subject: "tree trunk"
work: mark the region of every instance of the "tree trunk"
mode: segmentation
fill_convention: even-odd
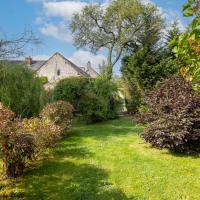
[[[106,76],[108,80],[111,80],[112,78],[113,69],[112,58],[112,48],[109,53],[108,57],[107,61],[108,59],[108,63],[106,69]]]

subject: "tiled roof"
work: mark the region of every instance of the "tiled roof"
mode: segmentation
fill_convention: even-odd
[[[32,63],[29,67],[30,68],[34,71],[36,71],[47,62],[45,61],[33,61],[33,65]]]

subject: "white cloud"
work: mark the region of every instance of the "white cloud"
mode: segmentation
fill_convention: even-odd
[[[67,1],[61,0],[63,1],[49,0],[26,0],[29,2],[38,2],[42,3],[43,9],[42,15],[38,16],[35,20],[35,24],[41,26],[40,29],[41,33],[47,36],[49,36],[64,42],[71,43],[73,41],[71,33],[68,27],[70,21],[74,13],[80,12],[86,5],[90,4],[85,1]],[[61,18],[60,23],[56,25],[52,23],[54,17],[59,17]],[[102,6],[105,7],[109,6],[110,1],[108,0],[103,0],[102,2]],[[95,1],[93,1],[93,3],[98,3]]]
[[[45,18],[41,17],[37,17],[35,20],[35,24],[41,25],[45,24],[46,21]]]
[[[182,21],[181,19],[180,12],[179,12],[175,10],[164,9],[164,8],[158,6],[151,0],[142,0],[142,1],[145,5],[150,4],[157,6],[159,12],[166,21],[168,24],[169,27],[172,23],[172,22],[176,20],[178,23],[180,30],[183,31],[185,30],[185,26]]]
[[[181,18],[181,13],[177,12],[179,11],[171,10],[165,10],[166,15],[165,16],[167,23],[168,21],[169,26],[175,21],[177,21],[179,27],[181,31],[184,31],[186,28],[186,24],[185,26]]]
[[[87,3],[86,2],[76,1],[77,2],[71,1],[64,1],[60,2],[45,2],[43,5],[45,14],[50,17],[51,16],[55,16],[64,17],[66,19],[70,19],[74,13],[80,12],[83,8],[83,7],[87,5]]]
[[[35,23],[43,27],[40,28],[41,33],[47,36],[49,36],[62,41],[70,43],[73,41],[71,33],[67,25],[69,25],[69,21],[70,21],[74,13],[80,12],[86,5],[90,4],[84,1],[56,1],[54,2],[51,0],[51,2],[47,0],[28,0],[31,1],[43,1],[43,16],[40,16],[36,18]],[[56,25],[50,22],[53,21],[53,17],[61,17],[61,23],[57,25]],[[109,2],[109,0],[104,0],[102,6],[104,7],[108,6]]]
[[[91,63],[93,68],[98,71],[99,69],[99,65],[101,65],[105,60],[106,62],[106,57],[102,54],[95,55],[91,53],[88,51],[79,50],[79,51],[74,52],[72,56],[68,58],[70,60],[76,64],[77,66],[82,67],[86,67],[89,60]]]
[[[142,3],[146,5],[148,4],[152,4],[155,5],[153,1],[149,0],[141,0]]]
[[[45,24],[44,27],[40,28],[41,33],[45,34],[44,35],[52,37],[61,41],[68,42],[66,43],[71,43],[73,41],[72,36],[66,25],[63,23],[61,23],[57,25],[51,24]]]

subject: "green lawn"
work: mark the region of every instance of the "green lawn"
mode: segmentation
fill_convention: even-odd
[[[0,186],[0,199],[6,199],[51,200],[142,200],[146,199],[157,200],[200,200],[200,158],[196,157],[190,157],[170,154],[166,151],[158,150],[151,148],[142,141],[138,135],[142,132],[143,127],[132,123],[130,118],[125,118],[94,125],[87,125],[75,123],[70,135],[61,141],[57,148],[50,152],[48,160],[41,162],[35,166],[35,168],[27,171],[23,178],[13,181],[1,181]]]

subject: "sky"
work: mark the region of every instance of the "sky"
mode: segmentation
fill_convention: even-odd
[[[15,38],[21,34],[25,30],[32,30],[36,36],[43,42],[37,46],[32,46],[26,49],[26,56],[31,56],[35,59],[44,60],[42,59],[47,59],[56,52],[59,52],[67,58],[79,66],[84,67],[89,60],[92,64],[97,70],[99,64],[106,60],[106,55],[104,51],[102,51],[95,55],[91,54],[87,49],[77,49],[73,44],[73,40],[72,35],[69,29],[69,25],[73,14],[80,11],[86,5],[90,3],[109,3],[109,0],[39,0],[0,0],[0,37]],[[182,5],[188,1],[186,0],[141,0],[145,3],[153,3],[158,7],[163,16],[169,24],[174,20],[178,20],[181,29],[184,30],[184,29],[190,21],[186,18],[182,16]],[[115,72],[118,73],[120,65],[118,62]]]

